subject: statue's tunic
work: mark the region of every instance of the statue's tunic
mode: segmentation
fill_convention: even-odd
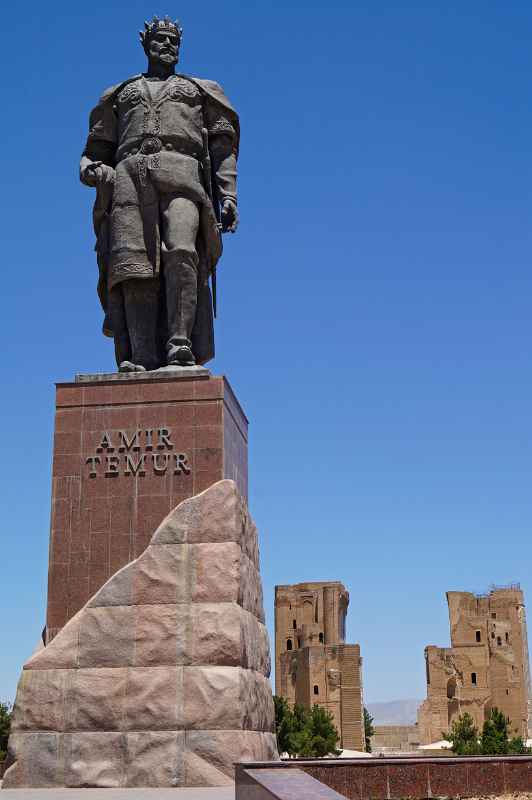
[[[239,134],[238,117],[217,83],[175,74],[165,81],[154,82],[138,76],[108,90],[91,114],[89,134],[84,154],[92,160],[100,160],[115,168],[114,190],[103,186],[98,191],[94,212],[100,274],[99,295],[106,310],[107,293],[123,281],[134,278],[154,278],[160,273],[160,252],[159,197],[164,194],[189,198],[198,204],[200,211],[200,228],[196,248],[199,260],[198,303],[195,329],[192,336],[197,360],[201,363],[213,356],[212,305],[208,279],[221,254],[221,239],[209,190],[211,186],[217,203],[228,197],[236,201],[236,164]],[[113,335],[107,318],[103,332]],[[211,174],[207,175],[208,165],[207,154],[213,163]]]

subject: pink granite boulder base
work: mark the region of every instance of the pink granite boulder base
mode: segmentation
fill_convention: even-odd
[[[220,786],[234,781],[234,762],[277,759],[272,695],[269,681],[270,659],[268,635],[265,627],[256,529],[234,482],[225,479],[184,502],[167,516],[140,557],[119,570],[60,631],[50,644],[36,653],[24,666],[15,703],[4,788],[41,787],[139,787]]]

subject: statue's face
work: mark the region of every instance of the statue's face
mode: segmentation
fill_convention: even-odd
[[[179,41],[177,35],[169,31],[162,31],[154,34],[150,37],[148,44],[148,57],[151,62],[160,62],[166,65],[173,65],[178,62],[179,50]]]

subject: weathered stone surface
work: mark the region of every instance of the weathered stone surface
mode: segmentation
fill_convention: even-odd
[[[134,602],[140,604],[157,604],[187,602],[189,598],[187,582],[188,549],[185,545],[168,545],[150,546],[136,563],[133,576],[133,590]]]
[[[4,787],[47,786],[95,787],[224,785],[233,780],[234,761],[276,759],[273,704],[269,682],[270,662],[268,636],[263,622],[262,591],[255,550],[256,532],[233,481],[223,481],[177,507],[160,526],[151,543],[137,560],[118,570],[46,647],[35,654],[25,665],[16,698]]]
[[[126,730],[177,730],[183,728],[183,667],[142,667],[128,670],[126,705],[123,726]]]
[[[154,787],[181,786],[185,785],[185,752],[184,743],[185,731],[153,732],[144,732],[127,734],[127,749],[128,753],[127,762],[126,785],[130,787]]]
[[[99,731],[88,733],[72,733],[64,736],[63,749],[65,768],[65,785],[72,787],[95,787],[118,788],[125,784],[127,743],[126,734],[119,732],[103,732]]]
[[[31,671],[23,670],[16,695],[21,699],[16,708],[13,723],[19,731],[63,731],[65,727],[65,691],[69,670],[39,670]]]
[[[133,577],[135,572],[130,565],[126,565],[115,574],[104,585],[89,602],[88,605],[92,607],[125,606],[133,604]]]
[[[114,667],[129,666],[133,664],[134,656],[134,639],[133,635],[135,615],[134,606],[108,606],[110,607],[87,608],[80,611],[79,660],[79,667]],[[54,647],[55,640],[49,646]],[[60,640],[61,633],[56,638]]]
[[[76,617],[67,628],[65,626],[61,640],[53,649],[49,647],[43,647],[33,654],[24,665],[24,669],[39,670],[76,668],[78,666],[79,644],[80,618]]]
[[[262,584],[259,571],[255,564],[245,553],[241,553],[240,562],[240,575],[239,588],[240,590],[237,602],[245,609],[249,611],[257,617],[261,622],[265,622],[265,617],[263,605],[263,599]]]
[[[251,614],[240,614],[241,633],[240,644],[241,648],[240,655],[241,666],[255,670],[267,677],[269,677],[271,670],[271,661],[268,632],[265,626]]]
[[[151,544],[196,543],[236,542],[242,547],[244,542],[248,512],[244,501],[238,493],[233,490],[233,482],[225,480],[212,485],[207,491],[186,500],[165,518],[155,533]]]
[[[198,770],[199,759],[232,779],[234,775],[234,763],[241,761],[269,761],[278,759],[275,734],[271,733],[239,730],[232,730],[206,731],[188,731],[186,735],[186,749],[195,755],[194,774]],[[192,779],[187,785],[205,785],[201,783],[193,783]]]
[[[127,668],[101,668],[72,670],[66,695],[66,718],[65,731],[115,731],[121,729],[124,715],[127,680]]]
[[[65,778],[61,761],[59,757],[59,743],[62,735],[55,733],[36,732],[26,733],[19,733],[15,731],[10,735],[8,749],[8,763],[15,762],[4,775],[2,788],[31,787],[45,788],[65,785]]]
[[[214,603],[237,602],[239,597],[241,549],[235,541],[225,543],[206,543],[191,545],[194,561],[194,583],[192,591],[192,601],[199,603]]]
[[[183,663],[186,650],[186,642],[188,615],[185,613],[187,608],[174,605],[142,605],[135,608],[135,637],[134,666],[152,666],[173,665]]]

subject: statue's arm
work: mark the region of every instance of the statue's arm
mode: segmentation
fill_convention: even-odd
[[[98,186],[102,184],[112,184],[114,180],[115,157],[117,144],[117,122],[116,113],[110,92],[106,92],[102,97],[99,103],[92,111],[90,117],[88,138],[80,162],[80,179],[85,185]]]
[[[238,145],[238,133],[235,120],[230,112],[216,103],[211,103],[207,111],[207,121],[209,136],[209,148],[217,196],[221,206],[221,220],[224,231],[235,232],[238,225],[237,196],[237,167]]]

